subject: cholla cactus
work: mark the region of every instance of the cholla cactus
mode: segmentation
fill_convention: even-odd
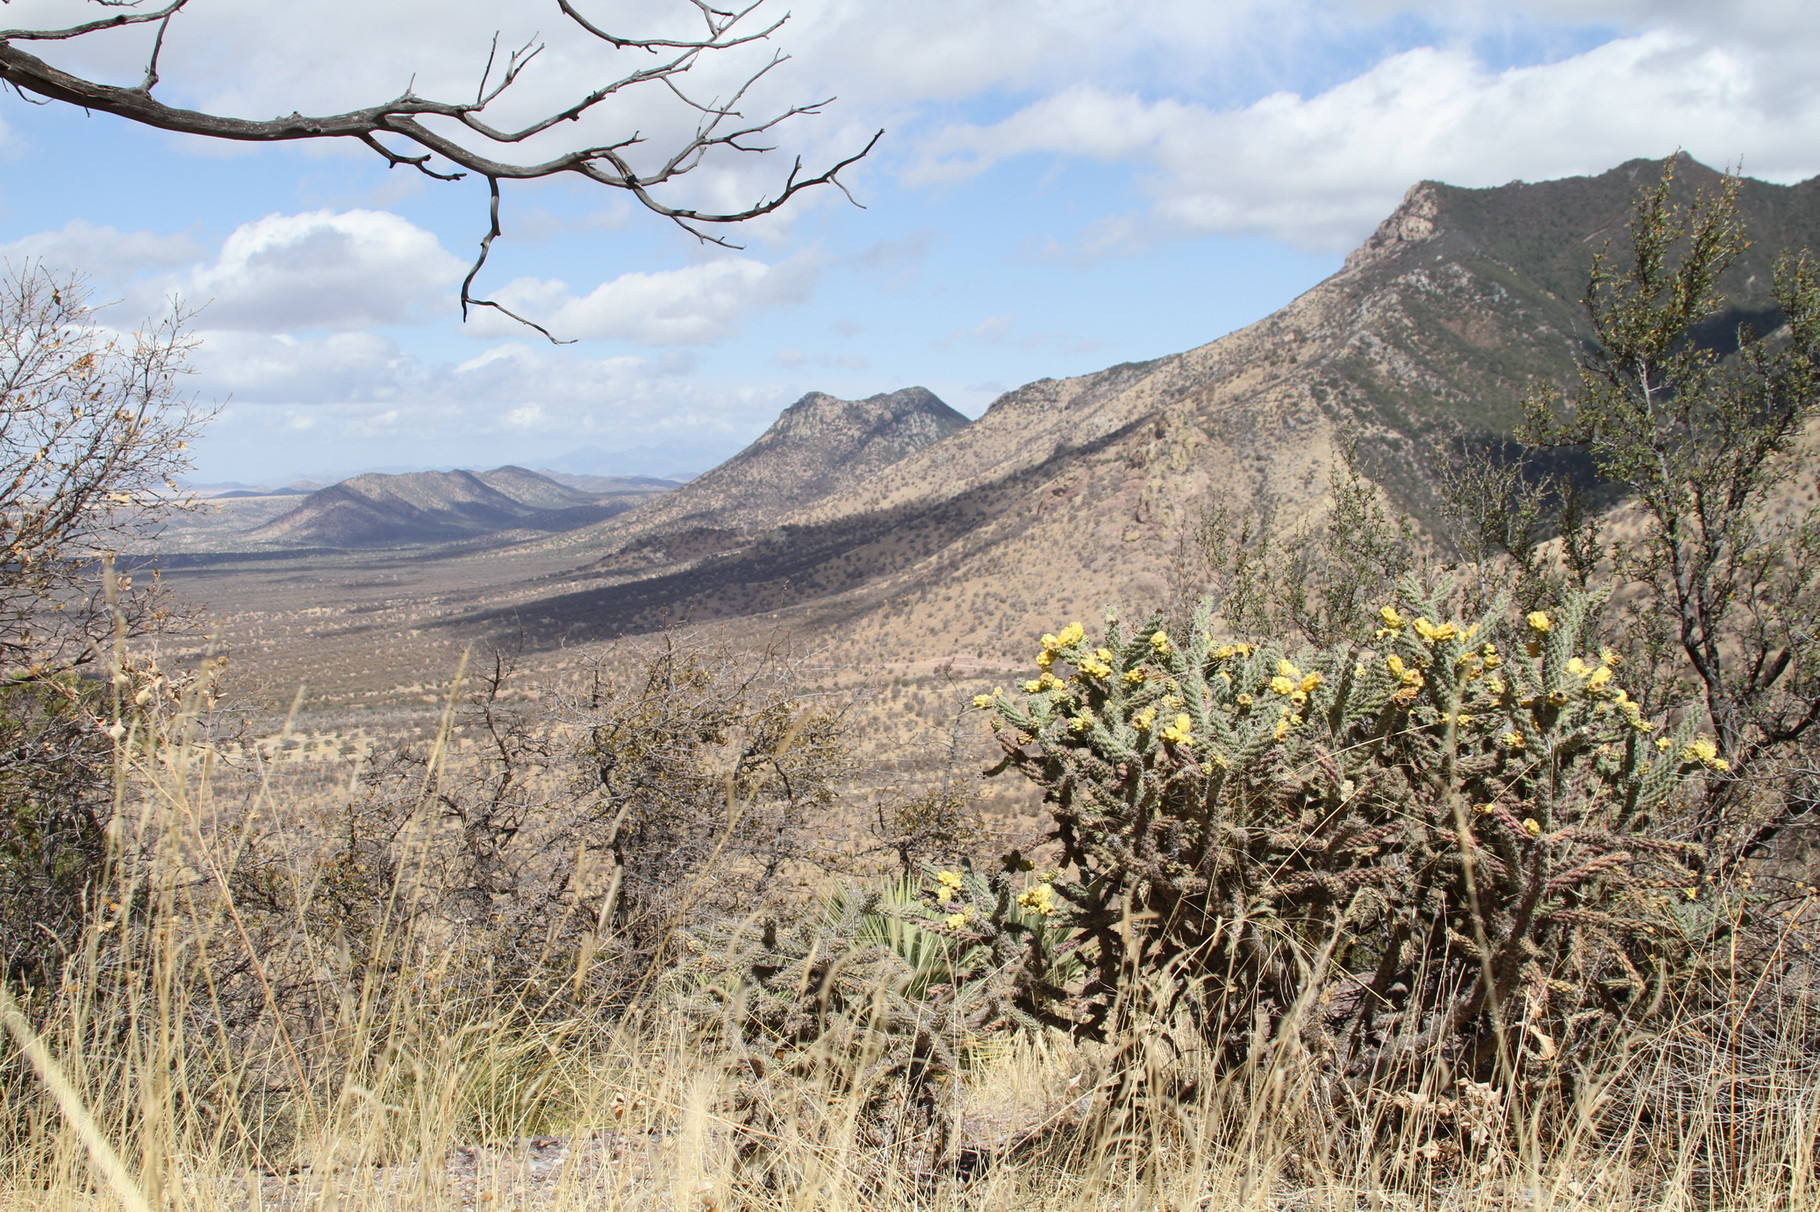
[[[1590,1030],[1649,1008],[1672,959],[1671,897],[1689,882],[1686,847],[1651,833],[1652,817],[1684,778],[1724,775],[1711,746],[1684,732],[1665,737],[1620,687],[1618,654],[1580,650],[1589,599],[1572,596],[1553,613],[1446,620],[1447,585],[1431,591],[1406,578],[1367,643],[1298,652],[1211,637],[1205,605],[1185,630],[1154,617],[1130,634],[1109,617],[1103,639],[1090,639],[1078,624],[1043,638],[1034,679],[975,701],[993,714],[1008,764],[1044,787],[1063,861],[1055,880],[1047,970],[1017,990],[1022,1012],[1093,1039],[1111,1038],[1138,1014],[1187,1015],[1228,1064],[1240,1064],[1259,1036],[1299,1036],[1356,1090],[1399,1082],[1439,1058],[1469,1076],[1553,1062]],[[1055,955],[1073,955],[1079,971],[1057,980]]]

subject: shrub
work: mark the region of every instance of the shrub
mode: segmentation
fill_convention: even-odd
[[[1450,585],[1428,589],[1406,577],[1369,642],[1297,650],[1214,639],[1204,605],[1187,628],[1154,617],[1129,634],[1112,618],[1099,642],[1075,624],[1043,640],[1035,679],[975,701],[993,714],[1009,765],[1044,788],[1061,857],[1051,888],[1053,940],[1025,939],[1026,962],[1008,977],[1020,1013],[1093,1040],[1125,1038],[1143,1020],[1185,1026],[1229,1073],[1274,1041],[1322,1066],[1337,1100],[1434,1080],[1556,1076],[1600,1034],[1658,1011],[1687,955],[1672,903],[1690,893],[1692,848],[1663,836],[1663,807],[1685,780],[1725,775],[1710,738],[1648,720],[1621,687],[1619,654],[1583,650],[1589,595],[1569,595],[1556,611],[1446,622]],[[965,915],[960,935],[986,943],[1002,932],[1005,872],[995,901]],[[1056,961],[1076,957],[1073,976]]]

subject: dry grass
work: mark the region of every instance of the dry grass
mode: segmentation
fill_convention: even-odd
[[[1314,1068],[1287,1054],[1260,1054],[1244,1074],[1219,1076],[1156,1036],[1087,1047],[1054,1035],[973,1040],[971,1065],[944,1094],[960,1136],[956,1163],[930,1169],[915,1141],[894,1140],[845,1093],[840,1058],[814,1078],[769,1077],[763,1123],[737,1111],[754,1080],[681,1015],[663,976],[596,982],[581,959],[563,989],[490,982],[484,945],[453,943],[407,913],[381,915],[372,930],[324,927],[336,901],[331,874],[304,834],[289,859],[298,894],[281,913],[240,903],[232,889],[257,821],[282,811],[283,782],[256,788],[251,813],[222,796],[230,781],[181,715],[151,741],[128,747],[121,804],[125,846],[133,853],[60,990],[10,991],[4,1011],[10,1042],[0,1064],[0,1209],[619,1209],[1144,1209],[1699,1209],[1795,1210],[1820,1200],[1820,1020],[1792,970],[1775,985],[1740,990],[1731,1015],[1686,1020],[1586,1063],[1569,1098],[1528,1107],[1490,1087],[1462,1087],[1368,1109],[1351,1127],[1330,1113]],[[1142,1074],[1135,1097],[1114,1105],[1103,1094],[1121,1064]]]

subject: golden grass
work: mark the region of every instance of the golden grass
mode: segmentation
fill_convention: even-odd
[[[1532,1107],[1487,1085],[1376,1107],[1351,1129],[1328,1111],[1312,1067],[1290,1055],[1264,1052],[1244,1075],[1203,1073],[1195,1056],[1136,1038],[1090,1047],[1054,1035],[986,1040],[946,1097],[960,1137],[957,1164],[931,1169],[916,1142],[893,1138],[848,1095],[837,1064],[817,1078],[766,1078],[763,1119],[737,1114],[735,1093],[754,1082],[678,1014],[662,980],[634,983],[599,1001],[538,997],[487,983],[485,955],[459,954],[397,914],[366,935],[323,929],[334,889],[306,849],[294,856],[295,919],[284,937],[235,899],[229,875],[250,840],[241,823],[280,805],[256,802],[254,814],[223,811],[214,756],[180,717],[173,728],[128,744],[121,794],[123,841],[144,857],[122,869],[61,990],[10,991],[1,1010],[11,1045],[0,1060],[0,1209],[544,1209],[795,1210],[1096,1209],[1560,1209],[1578,1212],[1712,1208],[1790,1212],[1820,1203],[1820,1023],[1797,988],[1741,990],[1732,1015],[1680,1021],[1659,1035],[1630,1040],[1581,1072],[1571,1099]],[[1101,1094],[1115,1065],[1148,1071],[1130,1102],[1111,1106]],[[1772,1045],[1742,1045],[1770,1016]]]

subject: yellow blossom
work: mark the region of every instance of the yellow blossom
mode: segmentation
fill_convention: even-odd
[[[1729,771],[1730,767],[1728,760],[1721,758],[1714,758],[1708,764],[1711,769],[1720,772],[1725,772]]]
[[[1042,883],[1027,889],[1017,897],[1017,905],[1024,910],[1046,917],[1054,913],[1056,906],[1053,889],[1048,883]]]
[[[1405,666],[1399,655],[1391,654],[1386,659],[1386,665],[1393,676],[1401,679],[1405,672]]]
[[[1387,605],[1379,609],[1378,614],[1388,628],[1401,629],[1407,621],[1393,606]]]
[[[1035,662],[1041,669],[1047,669],[1051,667],[1055,659],[1055,653],[1051,650],[1046,648],[1038,652],[1035,658]]]
[[[1488,693],[1495,697],[1500,696],[1505,692],[1506,686],[1502,679],[1494,677],[1487,679],[1485,684],[1485,688]]]
[[[970,919],[970,913],[965,910],[948,915],[945,919],[946,925],[952,929],[958,929],[964,927]]]
[[[1521,732],[1511,730],[1506,732],[1499,737],[1499,744],[1510,750],[1522,750],[1525,746],[1525,740]]]
[[[1159,735],[1161,739],[1167,743],[1187,746],[1193,742],[1191,717],[1186,714],[1178,714],[1172,724],[1164,728]]]
[[[1659,751],[1665,752],[1672,747],[1673,743],[1671,737],[1664,736],[1658,738],[1655,743],[1656,747]]]
[[[1230,685],[1232,681],[1231,674],[1225,670],[1218,670],[1217,675],[1221,680]]]
[[[1565,666],[1567,672],[1579,677],[1585,678],[1591,673],[1591,667],[1581,658],[1576,656],[1570,659]]]
[[[1059,646],[1068,647],[1078,643],[1084,639],[1085,633],[1083,626],[1077,622],[1072,622],[1058,635]]]
[[[1468,714],[1462,713],[1456,717],[1457,726],[1461,728],[1466,728],[1471,726],[1475,718]]]
[[[1612,672],[1609,666],[1602,665],[1592,671],[1588,679],[1588,685],[1590,689],[1597,690],[1601,689],[1611,681]]]
[[[1697,735],[1680,749],[1680,759],[1685,762],[1697,762],[1711,769],[1729,769],[1729,763],[1718,757],[1717,743],[1715,738],[1702,734]]]
[[[1274,731],[1274,740],[1280,742],[1285,739],[1291,727],[1289,719],[1290,718],[1286,717],[1279,720]]]
[[[1288,696],[1291,702],[1299,707],[1307,703],[1307,693],[1297,688]]]
[[[1095,659],[1104,662],[1110,662],[1114,659],[1114,655],[1111,650],[1105,647],[1100,647],[1095,650],[1094,655]]]
[[[963,886],[963,876],[959,871],[951,870],[944,870],[936,873],[936,881],[951,895],[960,891]]]
[[[1547,614],[1540,610],[1530,612],[1526,617],[1526,621],[1529,627],[1539,633],[1548,633],[1551,629],[1552,623]]]
[[[1523,827],[1528,834],[1533,837],[1540,836],[1542,829],[1540,823],[1533,818],[1526,818],[1523,823]]]
[[[1166,631],[1159,630],[1150,637],[1150,644],[1153,650],[1158,653],[1165,653],[1169,650],[1170,640]]]
[[[1236,654],[1242,656],[1249,656],[1255,647],[1249,642],[1241,642],[1233,645],[1233,648]]]
[[[1253,703],[1253,698],[1248,694],[1239,694],[1236,699],[1237,704],[1242,708],[1249,708]]]
[[[1033,694],[1039,693],[1043,688],[1042,681],[1035,679],[1025,681],[1022,685],[1026,693]]]
[[[1098,679],[1104,679],[1110,676],[1112,671],[1111,666],[1099,660],[1089,658],[1082,661],[1079,666],[1080,671],[1083,675]]]
[[[1300,689],[1305,693],[1312,692],[1314,688],[1323,683],[1324,679],[1322,674],[1318,672],[1310,672],[1300,680]]]
[[[1227,769],[1229,766],[1229,760],[1223,755],[1216,755],[1211,758],[1211,763],[1221,769]]]
[[[1234,655],[1236,650],[1234,646],[1230,644],[1225,644],[1212,649],[1212,654],[1218,659],[1224,660],[1229,659]]]
[[[1602,664],[1609,667],[1616,667],[1622,663],[1622,656],[1610,647],[1601,647],[1599,656]]]
[[[1069,718],[1068,723],[1069,730],[1076,733],[1083,732],[1090,728],[1093,721],[1091,717],[1085,714],[1078,714]]]
[[[995,694],[982,694],[974,696],[973,701],[973,706],[977,709],[986,709],[992,707],[995,701]]]
[[[1414,628],[1423,639],[1431,644],[1444,642],[1457,638],[1460,633],[1458,627],[1452,623],[1434,624],[1424,617],[1418,617],[1413,624]]]
[[[1297,684],[1289,678],[1279,675],[1270,680],[1268,687],[1271,691],[1279,695],[1289,695],[1297,689]]]
[[[1302,675],[1298,667],[1286,659],[1279,661],[1276,672],[1279,677],[1295,680],[1299,680]]]
[[[1146,679],[1146,675],[1142,669],[1133,669],[1128,671],[1123,675],[1123,679],[1127,684],[1136,685],[1142,684]]]
[[[1148,731],[1154,723],[1156,714],[1156,708],[1152,706],[1144,709],[1132,717],[1132,722],[1137,729],[1144,731]]]

